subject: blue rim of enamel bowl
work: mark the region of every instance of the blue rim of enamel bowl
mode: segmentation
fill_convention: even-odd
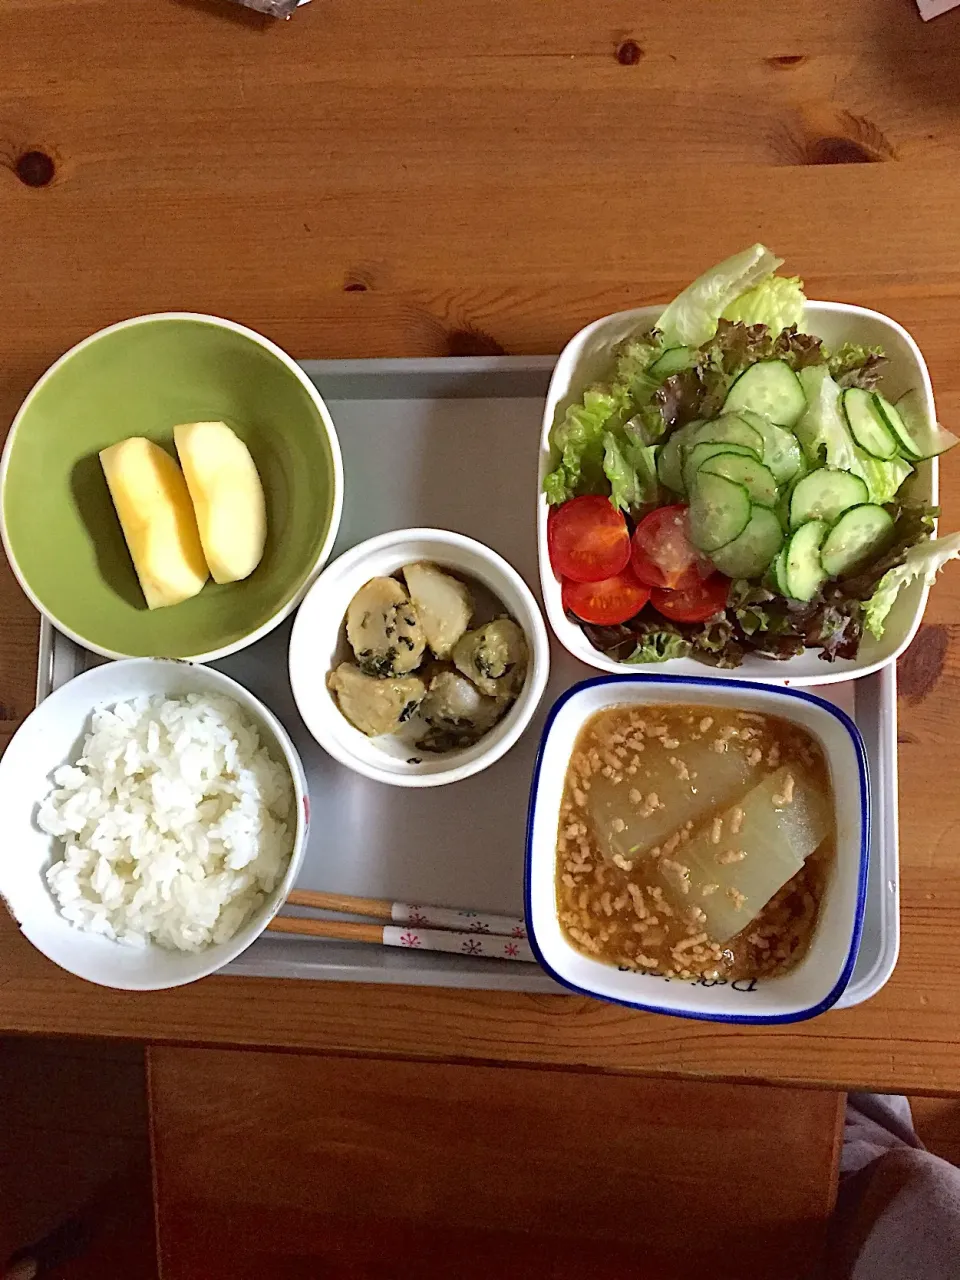
[[[782,1025],[808,1020],[830,1009],[842,995],[852,976],[860,944],[864,919],[871,829],[866,751],[859,729],[849,715],[836,705],[806,691],[750,681],[704,676],[638,675],[605,675],[582,681],[561,694],[549,711],[542,733],[532,777],[526,829],[524,899],[530,945],[538,962],[553,980],[572,992],[636,1010],[704,1021],[740,1024]],[[663,685],[681,688],[718,688],[726,691],[740,689],[756,694],[759,690],[784,698],[810,703],[834,717],[845,729],[851,741],[857,766],[860,807],[860,844],[857,898],[850,948],[837,982],[826,996],[813,1006],[786,1013],[752,1014],[711,1013],[596,993],[561,976],[546,959],[535,935],[532,906],[532,855],[533,833],[544,753],[557,716],[569,701],[586,689],[619,685]]]

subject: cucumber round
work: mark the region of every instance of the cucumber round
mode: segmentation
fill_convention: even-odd
[[[893,519],[885,509],[873,504],[862,504],[847,511],[840,517],[829,531],[822,545],[821,558],[824,570],[830,577],[838,577],[851,572],[873,559],[885,549],[894,525]]]
[[[788,483],[801,474],[805,466],[803,451],[799,442],[793,432],[749,410],[744,410],[741,415],[747,423],[755,429],[763,440],[762,460],[772,473],[778,484]]]
[[[788,532],[790,527],[789,516],[790,500],[792,491],[785,487],[781,492],[779,498],[774,506],[774,510],[780,522],[784,532]]]
[[[685,491],[690,493],[698,471],[706,461],[715,456],[728,453],[732,455],[743,455],[750,458],[760,466],[755,452],[747,446],[738,444],[702,441],[682,450],[684,458],[682,473]]]
[[[815,596],[828,576],[822,565],[820,550],[829,528],[824,520],[811,520],[794,532],[786,545],[783,570],[787,593],[791,598],[801,601],[809,601]]]
[[[751,506],[748,492],[745,487],[721,476],[697,473],[690,500],[689,511],[690,536],[695,546],[709,553],[732,541],[747,528],[751,515]]]
[[[771,563],[770,572],[775,587],[784,597],[789,597],[786,576],[786,546],[783,546]]]
[[[760,461],[763,456],[764,442],[763,435],[738,414],[724,414],[720,417],[701,424],[695,435],[689,443],[710,443],[735,444],[749,448]]]
[[[773,507],[778,498],[778,487],[770,470],[744,451],[727,446],[725,451],[714,454],[700,464],[699,469],[710,474],[720,475],[742,485],[746,488],[753,503]],[[698,449],[706,446],[697,445],[691,452],[690,459],[691,465]]]
[[[889,460],[897,454],[897,442],[880,413],[874,394],[861,388],[849,388],[842,393],[841,402],[848,425],[857,443],[872,456],[882,460]]]
[[[892,429],[897,433],[905,453],[913,460],[921,460],[938,456],[958,443],[957,437],[939,425],[929,412],[925,397],[918,389],[912,389],[904,394],[897,402],[894,410],[899,421],[899,428],[891,423]],[[886,417],[886,403],[881,396],[879,407]]]
[[[806,398],[796,374],[783,360],[761,361],[749,367],[735,380],[724,402],[724,413],[746,409],[757,413],[773,422],[789,428],[795,424],[807,408]]]
[[[659,380],[663,380],[692,366],[696,353],[694,349],[684,346],[679,346],[668,349],[650,365],[648,371],[651,376]]]
[[[664,486],[679,494],[686,493],[682,472],[683,447],[695,437],[696,433],[704,424],[698,419],[672,431],[662,448],[657,460],[658,477]]]
[[[792,490],[789,512],[790,527],[794,530],[811,519],[821,519],[832,525],[844,511],[869,501],[868,487],[862,478],[845,471],[824,468],[813,472],[799,480]]]
[[[754,578],[762,575],[780,549],[783,541],[783,532],[778,519],[769,507],[754,504],[751,509],[748,524],[741,534],[732,541],[710,553],[710,557],[717,569],[731,578]]]
[[[875,409],[883,423],[894,438],[899,451],[911,459],[917,458],[911,436],[898,409],[884,396],[878,392],[873,392],[872,397]]]

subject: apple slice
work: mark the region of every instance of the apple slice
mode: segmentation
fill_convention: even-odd
[[[122,529],[147,605],[151,610],[176,604],[199,593],[208,575],[193,508],[183,475],[175,460],[158,445],[143,437],[133,437],[100,451],[99,457]]]
[[[174,439],[195,513],[201,543],[210,572],[217,583],[228,583],[246,578],[255,570],[262,557],[266,535],[266,506],[260,477],[247,446],[228,425],[222,422],[198,422],[174,427]]]

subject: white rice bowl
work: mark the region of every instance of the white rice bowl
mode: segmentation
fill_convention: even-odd
[[[42,830],[62,842],[62,856],[45,870],[46,880],[64,918],[77,927],[135,947],[154,942],[168,948],[195,952],[233,937],[275,889],[287,868],[295,843],[294,791],[288,769],[270,757],[256,728],[232,699],[221,695],[191,694],[181,697],[145,696],[94,709],[79,759],[53,771],[54,788],[41,803],[35,819]]]
[[[3,837],[0,841],[0,910],[6,907],[24,938],[50,960],[78,978],[121,991],[160,991],[193,982],[223,969],[261,937],[296,882],[303,864],[310,827],[309,794],[302,761],[287,729],[271,709],[236,680],[211,666],[166,659],[135,658],[97,664],[77,675],[62,669],[55,673],[63,683],[39,703],[16,732],[0,759],[0,812],[3,816]],[[272,891],[256,889],[260,902],[229,939],[188,950],[149,940],[146,945],[125,944],[67,920],[48,881],[47,872],[64,859],[65,842],[42,829],[38,821],[41,806],[52,791],[70,790],[53,781],[60,767],[78,767],[96,710],[148,698],[182,702],[192,694],[207,700],[226,698],[247,731],[256,730],[259,745],[289,777],[294,797],[289,817],[272,815],[287,825],[292,851],[281,855],[283,870]],[[259,947],[267,951],[272,943],[263,938]],[[60,812],[65,802],[58,800],[53,805]],[[270,856],[258,846],[258,857]]]

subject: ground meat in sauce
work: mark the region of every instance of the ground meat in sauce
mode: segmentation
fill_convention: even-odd
[[[835,852],[835,829],[744,929],[721,946],[704,931],[701,909],[683,907],[676,891],[683,870],[682,847],[693,831],[711,827],[715,815],[681,825],[669,840],[633,862],[620,852],[606,856],[588,804],[592,780],[630,781],[629,799],[646,817],[655,812],[668,777],[684,778],[686,750],[702,759],[702,747],[693,753],[691,744],[704,742],[719,756],[728,752],[742,753],[752,788],[780,766],[796,762],[826,795],[832,796],[829,772],[818,742],[803,729],[781,718],[710,707],[680,706],[622,707],[599,712],[584,726],[576,742],[566,777],[558,832],[557,897],[559,921],[568,940],[581,953],[610,964],[685,979],[742,979],[783,974],[803,958],[815,929],[821,896]]]

